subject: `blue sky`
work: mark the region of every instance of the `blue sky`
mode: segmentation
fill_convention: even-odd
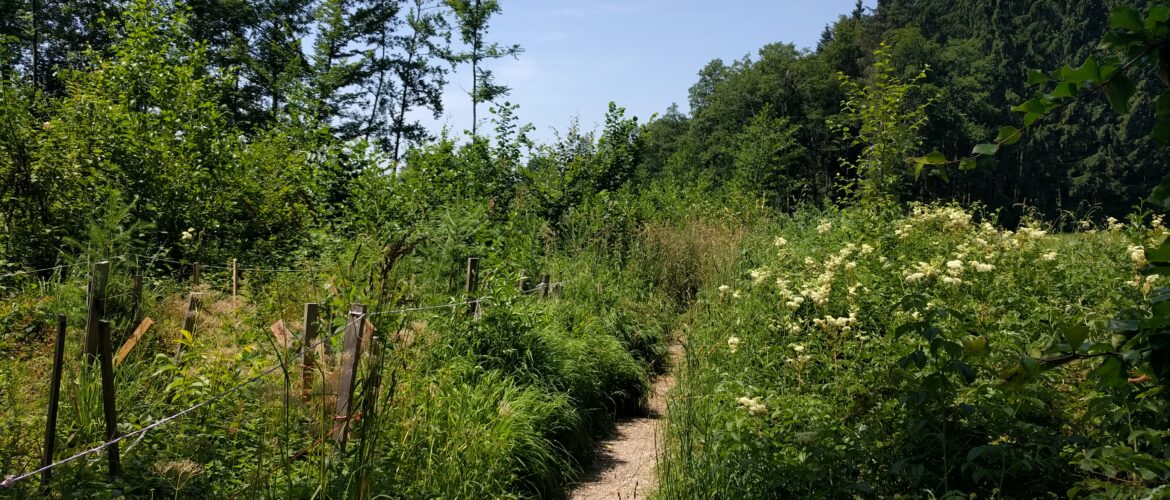
[[[654,113],[661,113],[674,101],[686,113],[687,89],[697,80],[697,72],[712,59],[734,60],[752,54],[767,43],[788,42],[811,49],[827,24],[852,10],[856,0],[705,0],[500,0],[503,12],[491,20],[489,41],[521,45],[525,52],[517,59],[495,60],[488,65],[495,73],[498,82],[513,88],[506,100],[519,104],[518,117],[537,127],[531,136],[540,142],[553,139],[552,127],[564,132],[573,116],[578,116],[583,130],[601,129],[609,100],[614,101],[643,123]],[[470,72],[465,68],[452,75],[444,96],[445,116],[430,125],[436,131],[445,126],[457,135],[470,128]],[[480,104],[480,118],[489,116],[486,105]],[[481,120],[484,133],[492,128]],[[876,0],[865,0],[870,8]]]

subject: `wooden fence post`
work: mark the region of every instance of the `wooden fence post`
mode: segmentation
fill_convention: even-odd
[[[542,275],[540,285],[540,299],[546,299],[549,297],[550,281],[550,275],[546,273]]]
[[[52,463],[55,450],[55,443],[57,416],[59,404],[60,389],[67,322],[66,315],[58,315],[56,341],[50,383],[50,387],[43,456],[41,466],[45,467]],[[52,469],[46,469],[42,474],[41,480],[42,494],[48,494]]]
[[[118,437],[115,397],[114,374],[112,364],[112,352],[109,321],[104,319],[99,322],[100,351],[99,355],[101,368],[103,410],[105,419],[106,435],[106,441],[112,441]],[[111,480],[120,473],[119,443],[113,443],[106,447]]]
[[[474,295],[476,293],[478,282],[478,274],[479,258],[475,257],[469,257],[467,263],[465,291],[470,302],[469,307],[469,314],[476,320],[480,319],[480,313],[479,304]]]
[[[365,309],[362,304],[354,303],[351,307],[346,323],[341,361],[341,370],[339,379],[335,419],[338,423],[335,438],[344,446],[349,421],[351,417],[351,403],[361,351],[361,339],[365,329]]]
[[[183,330],[189,333],[193,341],[195,333],[197,315],[199,300],[196,293],[190,293],[185,316],[183,323]],[[183,349],[183,343],[180,341],[176,350],[176,354],[180,354]]]
[[[529,279],[527,276],[522,275],[517,282],[517,290],[522,294],[527,293],[528,289]]]
[[[315,345],[319,327],[318,319],[319,315],[319,303],[304,303],[304,336],[302,346],[302,400],[308,402],[312,393],[313,379],[313,371],[315,367]]]
[[[193,263],[192,280],[192,286],[196,286],[200,284],[201,265],[198,261]]]
[[[104,316],[109,269],[109,261],[100,261],[94,265],[88,289],[84,353],[87,360],[93,360],[98,356],[99,344],[98,322]]]
[[[237,304],[238,288],[238,274],[237,259],[233,258],[231,262],[231,280],[232,298],[232,302],[233,306]]]

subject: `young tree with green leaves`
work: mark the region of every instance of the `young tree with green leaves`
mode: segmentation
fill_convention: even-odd
[[[852,147],[859,147],[860,151],[856,160],[842,159],[842,165],[852,170],[856,177],[843,187],[865,204],[880,205],[896,201],[904,188],[903,183],[909,171],[906,167],[906,160],[922,143],[920,132],[927,122],[926,109],[930,101],[915,95],[917,84],[926,77],[927,68],[922,69],[911,81],[900,80],[890,57],[889,46],[883,42],[874,54],[873,75],[868,85],[862,85],[842,73],[837,75],[846,93],[846,99],[842,104],[843,120],[834,124]],[[920,168],[914,171],[915,176],[921,173]]]
[[[477,107],[479,103],[490,102],[507,95],[511,88],[495,82],[493,72],[481,66],[484,61],[509,57],[518,57],[524,50],[518,45],[503,46],[496,42],[485,41],[491,16],[502,12],[498,0],[447,0],[447,4],[456,18],[461,40],[467,46],[467,50],[451,56],[453,63],[468,62],[472,73],[472,88],[469,93],[472,103],[472,136],[477,134]]]

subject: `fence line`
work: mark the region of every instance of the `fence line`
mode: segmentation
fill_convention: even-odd
[[[77,453],[69,457],[18,476],[11,476],[6,478],[0,483],[0,487],[6,488],[16,483],[43,472],[65,464],[91,454],[99,452],[107,447],[136,436],[139,436],[131,448],[141,440],[143,435],[151,430],[183,416],[200,408],[217,402],[272,373],[282,368],[284,364],[280,363],[213,397],[141,428],[86,450]],[[368,316],[396,314],[460,306],[470,304],[478,300],[485,300],[486,296],[478,299],[432,306],[399,309],[374,313],[364,313],[356,315],[345,325],[347,326]],[[303,348],[310,351],[346,331],[342,329],[329,335],[324,336],[317,342]]]
[[[253,270],[263,272],[305,273],[319,271],[323,268],[312,267],[300,269],[284,268],[266,268],[238,265],[237,270],[242,271]],[[133,254],[134,256],[153,261],[177,264],[183,266],[192,266],[195,262],[185,262],[140,254]],[[200,266],[204,268],[227,270],[232,270],[231,266],[224,266],[200,263]]]
[[[57,270],[86,265],[91,264],[87,262],[79,262],[72,264],[63,264],[47,268],[32,270],[17,271],[5,274],[0,274],[0,279],[16,276],[40,273],[41,272]],[[108,257],[107,260],[118,259],[123,259],[129,256],[124,254],[122,255]]]

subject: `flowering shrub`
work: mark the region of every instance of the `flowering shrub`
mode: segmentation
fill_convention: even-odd
[[[918,205],[905,216],[881,216],[862,209],[827,215],[799,214],[780,223],[779,233],[755,235],[745,241],[738,278],[724,277],[722,288],[701,291],[685,369],[671,407],[667,460],[661,467],[663,498],[888,496],[905,493],[1003,495],[1027,497],[1096,492],[1126,496],[1170,481],[1169,455],[1160,444],[1166,433],[1165,400],[1135,396],[1152,387],[1150,380],[1115,369],[1123,351],[1111,326],[1118,312],[1160,291],[1156,275],[1141,277],[1147,246],[1167,235],[1157,217],[1152,225],[1107,223],[1108,231],[1094,231],[1092,223],[1076,234],[1053,234],[1033,221],[1010,231],[959,207]],[[726,290],[743,291],[733,299]]]

